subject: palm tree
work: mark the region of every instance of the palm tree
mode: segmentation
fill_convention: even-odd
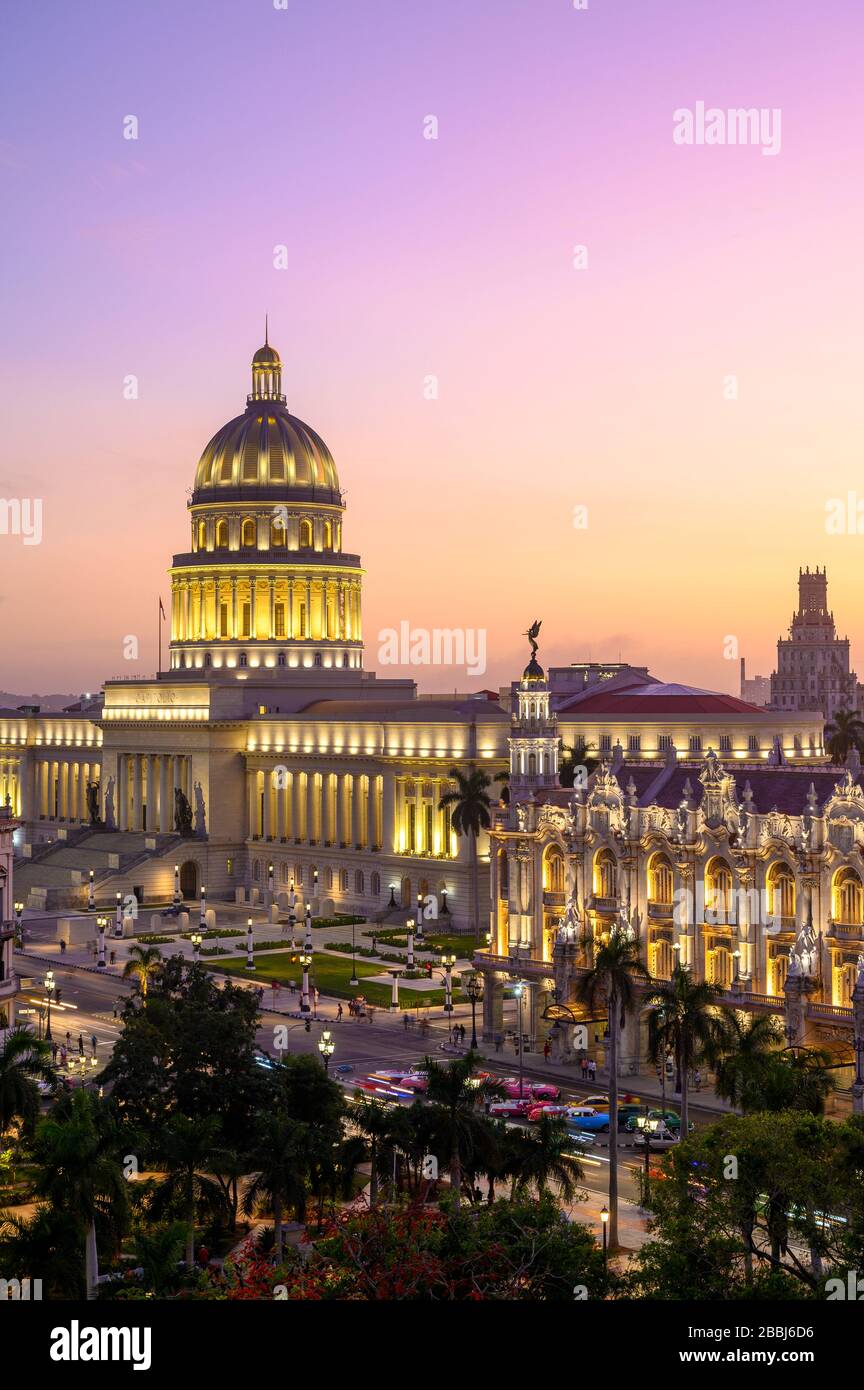
[[[835,1088],[836,1082],[831,1070],[831,1055],[820,1049],[796,1047],[749,1059],[749,1064],[742,1069],[739,1090],[740,1105],[744,1113],[763,1111],[775,1112],[793,1110],[819,1115],[824,1112],[826,1099]]]
[[[159,1225],[149,1231],[140,1231],[136,1233],[134,1241],[135,1258],[142,1269],[145,1286],[159,1298],[171,1289],[177,1279],[178,1265],[188,1233],[184,1222],[172,1222],[163,1225]]]
[[[864,751],[864,724],[858,711],[841,710],[836,711],[833,719],[826,724],[824,732],[827,750],[834,764],[843,764],[852,748],[860,752]]]
[[[350,1120],[366,1143],[371,1166],[371,1175],[369,1193],[370,1206],[377,1204],[379,1184],[379,1166],[382,1148],[394,1138],[394,1118],[405,1112],[393,1111],[376,1100],[358,1095],[350,1110]]]
[[[744,1100],[754,1073],[765,1059],[776,1053],[783,1036],[782,1026],[774,1015],[748,1015],[738,1011],[722,1008],[716,1019],[717,1034],[709,1045],[710,1061],[715,1073],[715,1090],[718,1097],[744,1109]]]
[[[168,1175],[155,1191],[151,1207],[152,1214],[157,1218],[181,1209],[187,1227],[186,1266],[188,1271],[194,1267],[195,1228],[198,1211],[203,1208],[211,1212],[222,1212],[226,1206],[225,1197],[217,1180],[205,1175],[208,1168],[218,1164],[220,1156],[218,1142],[219,1120],[213,1116],[191,1118],[177,1113],[163,1130],[159,1143],[159,1165]]]
[[[608,1049],[610,1126],[609,1201],[609,1243],[613,1249],[617,1244],[618,1196],[617,1139],[618,1088],[618,1060],[620,1033],[628,1015],[637,1008],[637,986],[639,982],[651,980],[648,971],[639,959],[637,943],[620,924],[616,924],[602,943],[595,948],[593,965],[578,979],[575,996],[593,1012],[605,1003],[608,1016],[609,1045]]]
[[[81,1297],[82,1289],[81,1260],[81,1229],[73,1211],[57,1209],[46,1203],[39,1203],[32,1212],[24,1215],[10,1211],[0,1212],[0,1264],[5,1276],[23,1279],[30,1276],[30,1271],[44,1271],[46,1297],[64,1299]]]
[[[428,1078],[426,1100],[432,1124],[432,1132],[436,1148],[444,1155],[449,1171],[456,1210],[460,1208],[463,1164],[471,1162],[475,1154],[488,1140],[490,1121],[480,1108],[484,1101],[503,1096],[505,1090],[500,1084],[476,1079],[478,1056],[470,1050],[465,1056],[445,1066],[427,1057],[423,1064]]]
[[[670,980],[656,981],[648,999],[648,1054],[651,1061],[665,1063],[666,1050],[671,1048],[675,1059],[677,1080],[681,1098],[680,1138],[686,1137],[689,1127],[689,1072],[699,1059],[716,1053],[721,1030],[714,1007],[721,990],[707,981],[694,981],[688,967],[676,964]]]
[[[514,1131],[516,1142],[511,1159],[512,1184],[511,1199],[524,1190],[534,1188],[538,1199],[545,1194],[551,1181],[556,1185],[559,1197],[569,1204],[575,1199],[583,1170],[570,1149],[567,1128],[562,1120],[544,1115],[535,1129]]]
[[[52,1085],[56,1084],[57,1078],[50,1061],[50,1045],[39,1039],[26,1026],[17,1026],[8,1032],[0,1048],[0,1138],[8,1131],[16,1118],[21,1121],[25,1130],[31,1130],[40,1113],[39,1081]]]
[[[268,1203],[274,1217],[274,1248],[276,1263],[281,1261],[283,1243],[283,1213],[286,1207],[293,1210],[298,1219],[304,1219],[308,1192],[307,1179],[309,1126],[279,1112],[262,1117],[250,1159],[257,1169],[246,1188],[243,1200],[244,1213],[250,1215],[262,1199]]]
[[[116,1231],[122,1227],[128,1209],[126,1184],[118,1157],[119,1138],[116,1124],[106,1102],[101,1102],[89,1092],[80,1089],[69,1098],[67,1105],[42,1121],[37,1130],[33,1155],[39,1170],[34,1185],[35,1196],[48,1200],[54,1209],[73,1213],[84,1230],[86,1297],[95,1299],[98,1282],[97,1220],[106,1219]]]
[[[587,776],[598,766],[598,759],[590,756],[591,751],[596,749],[596,745],[579,736],[571,746],[560,740],[559,771],[559,784],[564,787],[573,787],[575,783],[577,767],[584,767]]]
[[[490,827],[491,821],[490,810],[492,803],[487,790],[493,781],[485,772],[470,763],[466,773],[456,767],[450,768],[449,777],[457,783],[456,788],[444,794],[438,804],[438,810],[444,810],[452,807],[451,824],[458,836],[467,835],[469,839],[471,861],[472,911],[476,940],[480,941],[478,865],[477,843],[480,832]]]
[[[157,947],[143,947],[139,945],[133,945],[130,950],[128,958],[122,973],[123,978],[136,978],[142,999],[146,1000],[149,982],[163,969],[163,956]]]

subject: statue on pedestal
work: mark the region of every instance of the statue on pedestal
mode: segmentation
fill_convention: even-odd
[[[99,783],[90,781],[87,785],[86,792],[86,799],[90,826],[96,826],[101,825],[100,810],[100,792]]]
[[[192,825],[193,819],[191,807],[186,796],[180,788],[175,788],[174,794],[175,802],[175,831],[184,837],[189,838],[193,835]]]

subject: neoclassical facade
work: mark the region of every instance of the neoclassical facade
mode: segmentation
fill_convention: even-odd
[[[843,771],[824,766],[725,764],[711,748],[695,759],[670,747],[662,764],[627,757],[620,744],[586,781],[570,790],[557,787],[558,728],[544,672],[533,656],[518,686],[518,704],[511,735],[511,805],[498,811],[491,835],[491,909],[489,950],[475,958],[486,976],[485,1027],[488,1036],[500,1029],[503,988],[515,976],[524,979],[527,1030],[539,1039],[549,1035],[567,1053],[573,1028],[585,1015],[574,996],[577,978],[591,963],[596,944],[618,923],[638,940],[640,956],[654,978],[669,978],[677,960],[722,989],[724,1001],[746,1010],[771,1012],[793,1020],[797,1038],[833,1045],[850,1066],[856,986],[864,970],[864,782],[857,757]],[[623,1065],[635,1068],[644,1052],[638,1015],[624,1038]]]

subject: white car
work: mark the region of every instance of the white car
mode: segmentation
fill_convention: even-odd
[[[634,1141],[636,1147],[647,1148],[651,1151],[667,1149],[678,1142],[678,1134],[674,1132],[662,1121],[657,1120],[653,1121],[649,1120],[644,1126],[637,1131]]]

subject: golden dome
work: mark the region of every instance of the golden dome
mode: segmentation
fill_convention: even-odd
[[[266,343],[255,352],[253,359],[253,366],[272,366],[276,367],[281,366],[281,359],[277,350],[265,342]]]
[[[330,451],[317,433],[302,421],[290,414],[285,405],[275,401],[251,401],[244,414],[236,417],[223,426],[207,444],[198,463],[195,481],[195,501],[201,491],[228,489],[272,489],[284,498],[296,490],[308,497],[312,489],[321,500],[341,502],[338,473]],[[325,492],[334,496],[320,496]]]

